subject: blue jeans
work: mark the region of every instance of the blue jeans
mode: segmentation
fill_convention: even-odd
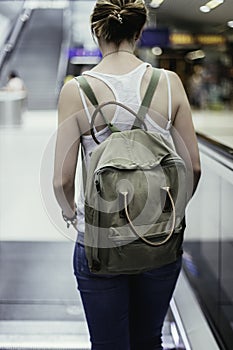
[[[181,257],[175,262],[159,268],[137,275],[107,275],[97,276],[90,272],[88,266],[84,248],[81,244],[76,243],[74,254],[74,270],[86,316],[92,345],[92,350],[162,350],[161,332],[163,324],[181,267]]]

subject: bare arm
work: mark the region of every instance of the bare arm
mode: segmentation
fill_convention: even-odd
[[[174,102],[173,110],[175,111],[173,118],[173,128],[172,132],[173,138],[177,152],[185,161],[188,172],[189,178],[190,191],[189,198],[193,195],[196,190],[201,174],[201,170],[199,154],[198,145],[195,131],[192,119],[191,108],[184,89],[183,85],[178,76],[174,73],[169,72],[172,86],[172,98]]]
[[[75,202],[74,198],[75,194],[75,177],[78,153],[80,142],[80,133],[77,118],[78,113],[81,108],[81,104],[76,83],[72,81],[66,83],[62,89],[60,94],[58,106],[58,124],[56,144],[54,169],[53,184],[54,192],[59,205],[66,216],[70,218],[74,216],[75,208]]]

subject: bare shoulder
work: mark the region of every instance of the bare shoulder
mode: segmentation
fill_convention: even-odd
[[[183,85],[181,80],[179,76],[176,72],[168,70],[166,70],[167,73],[172,87],[180,87],[180,86],[182,87]]]
[[[78,83],[74,77],[73,79],[72,79],[64,84],[61,90],[60,95],[60,99],[70,100],[75,99],[75,100],[80,99],[80,96],[78,88]]]
[[[172,93],[172,99],[173,99],[178,103],[180,103],[187,99],[186,92],[183,84],[181,79],[178,74],[173,71],[167,70],[166,71],[168,75],[171,87]]]
[[[60,92],[58,105],[58,109],[63,119],[70,116],[74,114],[82,108],[82,103],[78,87],[78,85],[77,81],[73,78],[73,79],[65,83],[62,88]]]

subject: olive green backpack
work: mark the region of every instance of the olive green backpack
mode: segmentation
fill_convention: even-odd
[[[186,189],[186,168],[184,162],[164,138],[158,133],[147,130],[144,120],[160,76],[160,69],[153,69],[153,73],[144,98],[137,113],[121,103],[114,101],[107,102],[99,105],[91,88],[84,77],[77,77],[79,85],[96,108],[92,116],[91,127],[91,133],[93,138],[98,145],[91,155],[88,171],[83,168],[85,193],[85,226],[84,243],[90,271],[97,274],[137,274],[173,262],[182,254],[182,245],[184,229],[184,217],[187,200]],[[102,108],[110,104],[115,104],[127,110],[135,116],[135,122],[131,130],[121,131],[106,120]],[[95,135],[94,122],[98,112],[103,117],[106,124],[112,132],[110,136],[100,144]]]

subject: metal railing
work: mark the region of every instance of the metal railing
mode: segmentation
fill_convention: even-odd
[[[26,22],[27,22],[31,15],[32,10],[30,9],[23,9],[16,21],[9,32],[9,35],[3,47],[0,52],[0,72],[6,58],[10,52],[14,49],[15,46],[19,36]]]

